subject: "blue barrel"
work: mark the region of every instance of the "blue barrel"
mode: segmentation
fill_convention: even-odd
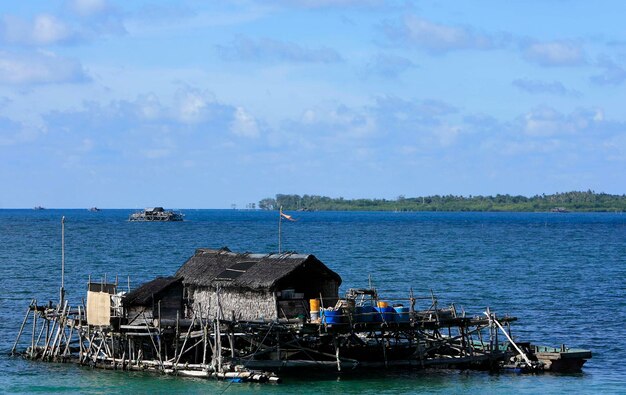
[[[337,324],[342,323],[344,318],[343,313],[341,310],[322,310],[324,309],[320,310],[320,314],[322,321],[322,323],[329,324]]]
[[[396,312],[394,308],[389,306],[387,307],[376,307],[375,309],[379,314],[375,315],[378,317],[377,321],[380,322],[382,321],[387,322],[395,322],[395,318]]]
[[[409,307],[397,306],[398,307],[394,307],[394,308],[396,312],[396,322],[403,322],[408,323],[410,320],[410,309]]]
[[[376,313],[375,309],[371,306],[356,306],[355,311],[355,322],[364,323],[374,322],[375,318],[380,315]]]

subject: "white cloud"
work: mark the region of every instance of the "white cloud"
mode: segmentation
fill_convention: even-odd
[[[197,123],[205,121],[209,116],[210,103],[213,101],[211,96],[207,93],[191,89],[179,91],[177,95],[178,107],[178,118],[182,121],[188,123]]]
[[[68,3],[69,8],[77,14],[84,17],[88,17],[100,14],[110,9],[109,1],[103,0],[69,0]]]
[[[384,28],[388,39],[392,41],[397,41],[426,50],[433,53],[443,53],[455,50],[472,49],[484,50],[491,49],[501,46],[505,39],[503,36],[489,35],[474,31],[472,28],[460,26],[452,26],[433,22],[413,15],[408,15],[401,23],[389,24]]]
[[[25,85],[59,83],[81,83],[89,81],[90,79],[83,67],[78,61],[71,59],[62,57],[50,52],[39,52],[25,55],[6,52],[0,52],[0,84]]]
[[[55,17],[50,15],[40,15],[35,18],[32,35],[35,42],[39,44],[49,44],[63,41],[68,39],[72,34],[69,28],[62,22]]]
[[[535,42],[526,45],[524,49],[524,57],[529,61],[544,66],[577,66],[585,63],[585,54],[583,48],[577,43],[570,41],[552,41],[550,42]]]
[[[366,74],[376,74],[382,77],[389,78],[396,78],[402,73],[417,66],[410,60],[404,57],[395,55],[380,54],[373,57],[371,61],[366,66]]]
[[[220,46],[217,47],[219,53],[224,59],[234,61],[286,61],[312,63],[332,63],[342,61],[342,58],[337,51],[326,47],[316,48],[306,48],[295,43],[265,38],[256,39],[239,36],[230,45]]]
[[[8,15],[3,16],[0,22],[0,39],[5,42],[13,44],[38,45],[48,45],[66,42],[75,39],[76,35],[74,31],[62,21],[53,15],[45,14],[40,14],[35,16],[31,22],[14,16]]]
[[[457,138],[461,131],[461,127],[453,125],[442,125],[434,130],[434,132],[441,146],[445,147],[453,145],[456,142]]]
[[[570,114],[565,115],[549,107],[539,107],[525,114],[523,124],[524,133],[529,136],[540,137],[549,137],[553,136],[578,134],[592,130],[595,125],[604,122],[604,112],[600,109],[580,109]]]
[[[544,93],[565,96],[580,96],[580,93],[576,91],[568,89],[560,82],[556,81],[548,82],[537,80],[533,80],[520,78],[513,81],[512,85],[530,94],[540,94]]]
[[[626,69],[613,61],[612,59],[607,56],[603,56],[598,59],[597,66],[602,69],[601,73],[591,77],[591,81],[596,84],[601,85],[619,85],[626,81]]]
[[[34,141],[43,130],[32,126],[28,126],[22,123],[16,122],[4,117],[0,117],[0,147],[5,146],[12,146],[18,144]]]
[[[164,116],[165,110],[161,104],[157,96],[153,94],[148,94],[139,96],[136,101],[136,107],[139,117],[148,120],[155,120],[160,118]]]
[[[243,137],[255,138],[259,136],[259,128],[257,122],[253,116],[248,113],[241,107],[237,107],[234,115],[234,119],[231,125],[231,131],[236,135]]]

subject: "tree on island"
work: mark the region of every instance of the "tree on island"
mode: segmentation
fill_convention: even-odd
[[[548,195],[544,194],[527,197],[520,195],[498,194],[494,196],[475,196],[437,195],[408,198],[403,195],[398,196],[395,200],[377,199],[355,199],[333,198],[317,195],[277,194],[275,198],[264,198],[259,202],[258,207],[265,210],[277,210],[282,206],[284,210],[317,211],[476,211],[480,212],[485,211],[545,212],[557,208],[561,211],[600,212],[622,212],[626,210],[626,195],[614,195],[590,191],[575,191]]]

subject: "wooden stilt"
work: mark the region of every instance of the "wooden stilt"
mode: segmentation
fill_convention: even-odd
[[[31,300],[31,303],[28,308],[21,325],[17,336],[11,351],[11,355],[14,355],[15,353],[16,348],[23,331],[25,325],[28,318],[29,317],[33,302]]]
[[[196,315],[195,311],[192,316],[192,320],[187,332],[186,336],[183,342],[181,349],[184,350],[186,344],[188,339],[190,336],[191,331],[195,323]],[[180,352],[178,356],[175,363],[175,368],[176,368],[183,353],[182,351]]]
[[[30,356],[31,360],[32,359],[36,353],[36,341],[35,336],[37,325],[37,313],[36,309],[33,309],[33,319],[32,338]]]
[[[337,371],[340,372],[341,372],[341,362],[339,352],[339,347],[338,343],[337,338],[336,336],[333,336],[333,342],[335,349],[335,354],[337,366]]]

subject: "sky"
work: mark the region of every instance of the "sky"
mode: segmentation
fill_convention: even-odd
[[[256,0],[188,1],[37,0],[0,3],[0,208],[57,207],[139,208],[157,205],[172,208],[227,208],[245,205],[276,194],[313,194],[333,197],[394,199],[399,196],[520,194],[527,196],[588,189],[615,194],[626,194],[626,31],[623,20],[626,3],[557,0],[511,1]]]

